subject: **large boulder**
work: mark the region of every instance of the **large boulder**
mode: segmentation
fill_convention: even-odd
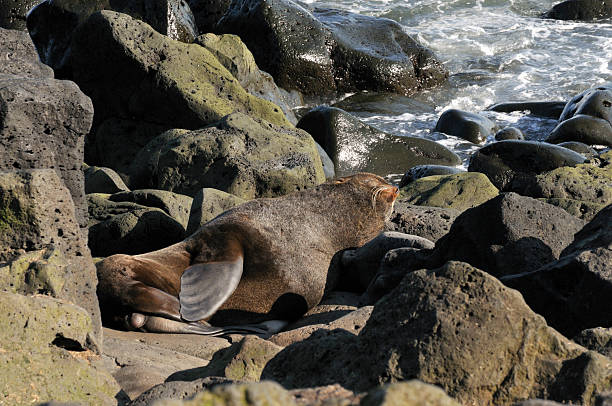
[[[612,84],[608,84],[589,89],[577,95],[570,100],[565,107],[559,119],[559,123],[552,131],[546,141],[557,144],[562,142],[571,141],[576,141],[591,145],[601,145],[612,146]],[[612,1],[610,4],[612,14]]]
[[[213,125],[195,131],[179,130],[168,131],[152,141],[141,151],[133,163],[130,175],[130,185],[133,189],[144,188],[156,188],[191,196],[203,188],[215,188],[248,200],[257,197],[271,197],[285,194],[324,182],[325,178],[315,143],[307,133],[301,130],[289,129],[254,119],[241,113],[233,113]]]
[[[162,190],[146,189],[132,191],[120,192],[110,195],[109,200],[113,202],[132,202],[143,206],[161,209],[172,218],[178,222],[185,230],[187,227],[193,200],[191,197]]]
[[[498,112],[509,113],[519,111],[526,111],[533,115],[547,118],[558,119],[562,113],[566,103],[565,101],[541,101],[539,102],[509,102],[499,103],[489,107],[488,110]]]
[[[305,130],[312,135],[315,141],[322,146],[334,163],[337,175],[341,176],[360,171],[372,172],[383,176],[393,173],[403,173],[408,169],[417,165],[434,164],[454,166],[461,163],[460,158],[446,147],[431,140],[414,137],[395,136],[381,131],[364,123],[354,116],[338,108],[321,106],[310,111],[298,122],[297,127]]]
[[[433,53],[406,34],[400,24],[388,19],[379,18],[326,8],[307,9],[306,5],[288,0],[234,0],[216,27],[222,32],[240,35],[253,54],[260,68],[272,74],[277,84],[286,89],[296,89],[306,94],[321,95],[360,90],[389,91],[409,95],[420,89],[437,85],[446,79],[447,73]]]
[[[400,190],[400,197],[408,203],[418,205],[451,208],[461,211],[477,206],[491,199],[499,194],[499,190],[494,186],[484,174],[475,172],[462,172],[457,174],[429,176],[418,179],[404,186]]]
[[[398,231],[403,233],[415,235],[426,238],[431,241],[435,242],[447,233],[460,212],[454,209],[434,207],[429,207],[413,205],[402,199],[398,199],[395,203],[393,212],[390,218],[386,223],[385,228],[386,231]]]
[[[425,165],[418,165],[411,168],[404,174],[398,186],[401,188],[402,187],[418,179],[429,176],[444,175],[448,175],[460,173],[464,171],[464,170],[457,167],[431,164]]]
[[[296,124],[297,120],[287,100],[288,98],[287,92],[278,88],[270,74],[259,69],[252,54],[238,36],[229,34],[219,35],[210,33],[201,35],[197,38],[196,42],[210,51],[219,61],[238,81],[245,90],[253,95],[272,102],[280,107],[290,123]]]
[[[129,190],[120,176],[116,172],[109,168],[103,167],[89,166],[84,170],[85,184],[85,194],[98,193],[105,193],[110,194]]]
[[[534,272],[507,276],[504,280],[506,284],[520,290],[529,306],[546,318],[549,324],[568,336],[573,336],[588,328],[612,326],[612,318],[607,310],[612,303],[609,303],[612,296],[612,279],[610,272],[612,261],[612,205],[608,205],[605,209],[601,210],[575,237],[574,241],[562,252],[559,260],[545,265]]]
[[[599,167],[592,164],[580,164],[575,167],[562,167],[535,176],[520,193],[535,198],[540,198],[551,204],[561,207],[571,214],[586,220],[591,220],[599,210],[612,202],[612,153],[608,153],[607,156],[602,156],[603,164]]]
[[[247,93],[229,71],[207,49],[195,44],[187,44],[172,40],[158,33],[145,23],[127,15],[109,11],[102,11],[91,16],[76,30],[72,48],[72,65],[75,81],[92,99],[96,111],[94,127],[112,117],[162,125],[166,129],[175,128],[196,129],[212,123],[233,112],[242,112],[278,125],[291,126],[278,106]],[[87,145],[96,144],[95,136],[90,134]],[[87,160],[95,160],[95,156],[88,155]]]
[[[450,260],[465,261],[497,277],[510,274],[532,271],[549,262],[558,259],[562,251],[574,240],[574,234],[583,227],[584,222],[561,209],[528,197],[524,197],[514,193],[504,193],[475,208],[467,210],[455,220],[448,234],[437,241],[434,255],[438,265]]]
[[[39,61],[37,53],[27,32],[0,28],[0,50],[5,55],[3,62],[0,66],[0,75],[5,74],[17,75],[21,77],[36,78],[53,78],[53,70]]]
[[[127,14],[144,21],[153,27],[157,31],[175,40],[191,43],[197,35],[194,17],[189,7],[183,0],[129,0],[125,1],[109,0],[46,0],[36,2],[37,6],[30,11],[27,16],[27,27],[43,62],[52,67],[58,77],[71,79],[72,71],[71,65],[72,43],[76,28],[85,21],[93,14],[99,11],[107,9]]]
[[[0,172],[0,289],[25,294],[42,293],[52,295],[79,305],[89,312],[93,328],[93,335],[98,345],[102,345],[102,336],[99,307],[96,294],[97,279],[93,262],[87,244],[75,217],[75,209],[70,194],[53,169]]]
[[[467,141],[478,144],[483,143],[486,139],[494,134],[497,128],[496,124],[487,118],[479,114],[454,109],[450,109],[443,112],[439,118],[433,131],[443,133],[467,140]]]
[[[552,9],[545,13],[543,17],[546,18],[562,20],[583,20],[587,21],[607,18],[612,17],[612,1],[608,0],[565,0],[555,5]]]
[[[128,254],[139,254],[163,248],[180,241],[185,237],[185,227],[161,209],[124,201],[116,202],[109,200],[110,195],[98,194],[91,194],[87,196],[90,217],[89,226],[89,246],[93,256],[107,256],[119,253]]]
[[[343,276],[345,275],[359,291],[364,291],[368,286],[376,274],[380,263],[383,257],[388,251],[398,248],[430,249],[434,248],[434,243],[422,237],[396,232],[391,232],[387,231],[380,234],[361,247],[353,249],[344,250],[341,256],[341,268]]]
[[[351,390],[364,391],[383,383],[415,379],[440,386],[462,404],[505,405],[530,398],[543,397],[559,401],[593,405],[596,393],[609,389],[612,376],[612,361],[573,343],[548,326],[543,318],[529,309],[519,293],[506,287],[495,278],[465,263],[450,262],[439,269],[410,272],[395,290],[378,303],[366,325],[358,336],[338,330],[317,335],[284,349],[265,367],[262,378],[276,380],[287,388],[323,385],[336,382]]]
[[[481,148],[471,156],[468,170],[472,172],[480,172],[485,174],[497,188],[503,191],[512,191],[523,186],[524,182],[538,174],[550,171],[563,166],[575,166],[584,162],[587,158],[571,150],[547,143],[532,141],[508,140],[493,143]]]
[[[127,179],[130,166],[138,153],[147,143],[167,130],[169,126],[160,124],[144,122],[135,120],[114,118],[109,118],[103,122],[96,128],[95,133],[91,133],[87,138],[87,161],[91,164],[111,168],[117,172],[122,178]]]
[[[91,365],[89,359],[93,359],[92,343],[96,340],[91,319],[85,310],[77,306],[57,299],[41,296],[26,296],[0,291],[0,311],[3,316],[0,320],[0,365],[0,385],[3,403],[14,405],[26,405],[48,401],[73,402],[96,405],[116,405],[121,396],[119,386],[107,372]]]
[[[83,174],[81,168],[83,160],[84,139],[92,124],[93,114],[93,107],[90,99],[81,92],[74,82],[54,80],[52,73],[40,64],[23,34],[0,30],[0,52],[8,57],[8,62],[0,67],[0,104],[2,108],[0,124],[0,171],[6,170],[42,168],[51,168],[56,170],[70,191],[76,207],[79,224],[84,227],[86,223],[86,208],[83,187]]]
[[[189,215],[188,224],[186,228],[187,235],[191,235],[206,223],[226,211],[245,202],[245,200],[226,192],[211,188],[204,188],[195,193]]]

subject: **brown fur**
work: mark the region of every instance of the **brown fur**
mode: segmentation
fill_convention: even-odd
[[[231,260],[242,253],[245,262],[239,286],[210,320],[216,324],[259,322],[264,319],[298,317],[308,309],[318,304],[333,278],[327,272],[334,253],[347,248],[360,246],[381,232],[386,218],[391,214],[393,203],[397,195],[397,188],[387,185],[382,178],[369,174],[357,174],[320,185],[315,188],[276,198],[252,200],[224,213],[208,223],[183,241],[161,250],[135,256],[113,255],[98,264],[99,287],[98,291],[103,315],[107,321],[111,318],[125,318],[135,311],[180,320],[178,298],[181,274],[191,264]],[[148,295],[139,296],[143,288]]]

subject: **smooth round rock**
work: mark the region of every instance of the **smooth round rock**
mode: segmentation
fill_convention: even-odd
[[[545,101],[541,102],[518,102],[498,103],[488,108],[489,111],[508,113],[519,111],[527,111],[533,115],[547,118],[558,119],[563,111],[566,104],[566,101]]]
[[[612,17],[612,1],[608,0],[567,0],[553,6],[553,8],[543,15],[544,18],[563,20],[582,20],[586,21],[602,19]]]
[[[571,150],[552,144],[533,141],[507,140],[490,144],[480,149],[471,157],[468,169],[471,172],[481,172],[488,176],[493,184],[502,191],[510,191],[513,187],[513,182],[519,182],[525,179],[541,173],[550,171],[563,166],[575,166],[586,161],[585,157]]]
[[[478,114],[455,109],[451,109],[443,112],[438,121],[433,131],[443,133],[464,139],[473,143],[479,144],[484,142],[488,136],[492,135],[497,127],[496,124],[487,118]]]
[[[612,126],[609,121],[591,116],[582,114],[578,114],[562,122],[556,126],[546,140],[546,142],[555,143],[555,144],[567,141],[575,141],[590,145],[599,145],[612,146]]]
[[[372,172],[382,176],[390,174],[404,173],[407,169],[418,165],[431,164],[454,166],[460,164],[460,158],[446,147],[431,140],[422,138],[397,136],[383,132],[362,122],[354,116],[338,108],[321,106],[310,111],[298,122],[297,127],[305,130],[312,135],[316,142],[320,144],[327,153],[335,165],[336,175],[341,176],[360,171]]]
[[[524,136],[521,130],[514,127],[507,127],[498,131],[495,135],[495,141],[512,140],[523,140]]]

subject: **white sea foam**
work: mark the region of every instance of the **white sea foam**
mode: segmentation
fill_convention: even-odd
[[[540,19],[540,15],[552,7],[559,0],[411,0],[368,0],[364,1],[346,0],[333,1],[307,0],[305,2],[316,6],[341,8],[355,12],[394,19],[405,27],[405,31],[435,52],[452,74],[447,84],[435,89],[425,91],[413,97],[418,102],[431,107],[431,113],[423,114],[413,111],[407,104],[405,113],[384,115],[360,111],[359,116],[373,126],[395,134],[436,138],[431,132],[440,113],[450,107],[475,112],[482,112],[493,103],[518,101],[568,100],[574,95],[590,87],[612,81],[612,21],[601,23],[570,22]],[[523,114],[488,114],[502,126],[513,125],[519,127],[529,139],[543,140],[556,122]],[[451,148],[463,157],[469,149],[464,141],[438,136],[437,141]]]

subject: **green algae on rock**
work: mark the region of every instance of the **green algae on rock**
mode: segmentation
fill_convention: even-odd
[[[202,188],[213,188],[227,192],[244,199],[279,196],[325,182],[325,177],[316,145],[311,136],[302,130],[285,128],[252,118],[242,113],[233,113],[215,124],[194,131],[182,130],[170,130],[150,142],[139,154],[133,162],[130,173],[130,186],[135,189],[144,188],[161,189],[192,196]]]
[[[278,106],[247,93],[229,71],[207,49],[195,44],[187,44],[172,40],[158,33],[147,24],[126,15],[110,11],[104,11],[94,14],[77,29],[73,40],[72,62],[75,82],[92,98],[96,112],[95,124],[112,117],[131,119],[167,125],[171,128],[195,129],[216,121],[228,114],[240,111],[278,125],[291,126]]]
[[[84,359],[94,354],[89,351],[94,343],[92,322],[86,311],[75,305],[44,296],[24,296],[7,292],[0,292],[0,311],[5,317],[0,318],[0,391],[4,401],[12,405],[26,405],[53,400],[68,402],[81,402],[88,405],[117,405],[115,397],[120,389],[112,377],[106,372],[94,368]]]
[[[403,201],[413,204],[424,206],[430,206],[456,209],[462,211],[479,205],[498,195],[499,191],[489,180],[484,174],[475,172],[463,172],[458,174],[429,176],[418,179],[412,182],[400,189],[400,197]]]

